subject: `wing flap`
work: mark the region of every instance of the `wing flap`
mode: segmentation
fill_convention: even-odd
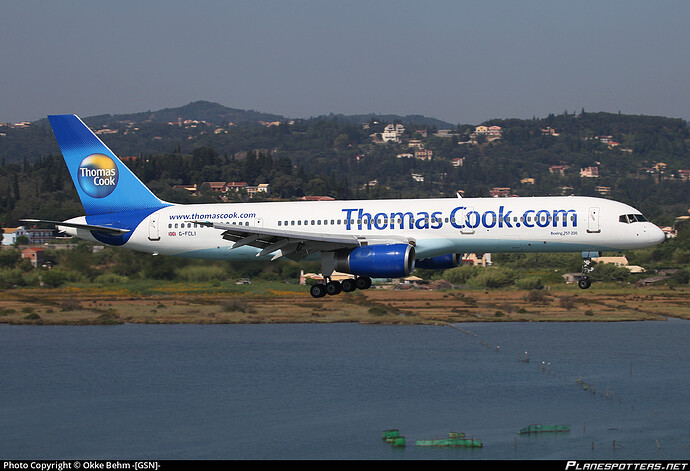
[[[221,230],[223,239],[235,242],[234,246],[230,250],[247,245],[260,249],[257,257],[277,252],[273,259],[285,256],[297,260],[301,259],[310,254],[321,251],[334,251],[340,249],[353,248],[363,245],[394,243],[406,243],[414,245],[416,241],[407,237],[385,236],[365,236],[353,234],[330,234],[319,232],[308,232],[266,228],[233,224],[193,221],[187,221]]]

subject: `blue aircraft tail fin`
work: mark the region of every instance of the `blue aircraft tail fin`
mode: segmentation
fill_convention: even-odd
[[[157,209],[169,205],[155,196],[117,156],[75,115],[54,115],[48,117],[82,204],[87,215],[93,215],[147,209]]]

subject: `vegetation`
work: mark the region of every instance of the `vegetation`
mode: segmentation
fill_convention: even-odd
[[[157,195],[166,200],[183,203],[220,201],[220,196],[202,184],[211,181],[242,181],[252,185],[270,183],[270,198],[293,199],[308,195],[327,195],[338,199],[454,196],[459,189],[467,196],[489,196],[492,187],[510,188],[511,194],[522,196],[570,194],[601,196],[596,187],[608,187],[607,197],[632,204],[659,225],[672,225],[678,216],[687,215],[690,183],[682,179],[678,170],[690,169],[688,142],[690,135],[686,121],[671,118],[582,112],[529,120],[493,120],[482,124],[502,127],[502,137],[496,141],[474,135],[475,125],[454,125],[422,117],[387,117],[389,121],[373,116],[348,117],[335,115],[304,120],[289,120],[275,116],[229,109],[216,104],[199,102],[184,107],[143,114],[96,117],[84,120],[97,130],[108,131],[101,137]],[[0,124],[0,223],[9,228],[28,216],[55,219],[79,216],[82,209],[46,119],[22,129]],[[383,143],[380,138],[386,124],[402,121],[406,129],[399,142]],[[397,156],[413,153],[408,143],[415,138],[434,154],[430,161]],[[185,190],[172,190],[174,184],[197,184],[201,194],[193,197]],[[595,166],[599,169],[599,178],[580,178],[580,168]],[[247,199],[246,193],[227,194],[232,202]],[[553,172],[552,166],[563,166],[563,174]],[[273,122],[271,126],[257,124],[257,119]],[[413,181],[412,174],[423,176],[423,181]],[[436,133],[443,124],[448,132]]]
[[[300,271],[319,272],[319,262],[297,262],[286,260],[270,263],[207,261],[171,257],[144,255],[119,247],[106,247],[99,251],[94,251],[91,243],[73,239],[71,249],[45,248],[45,266],[33,268],[27,259],[21,259],[21,246],[0,249],[0,289],[19,287],[46,287],[99,285],[137,290],[146,286],[147,280],[181,283],[198,283],[213,287],[244,279],[280,282],[289,285],[298,283]],[[487,268],[465,265],[446,270],[416,270],[415,274],[428,281],[444,280],[452,285],[468,289],[518,289],[526,291],[536,291],[563,284],[563,274],[581,271],[581,259],[579,254],[524,253],[520,254],[492,254],[493,266]],[[679,225],[677,237],[655,247],[625,253],[630,264],[645,267],[645,273],[634,274],[624,267],[601,263],[595,265],[591,278],[596,282],[614,282],[630,284],[663,271],[669,272],[663,283],[672,286],[682,286],[690,283],[690,224]]]
[[[502,127],[502,136],[497,141],[474,135],[475,125],[453,125],[423,117],[331,116],[291,121],[278,116],[231,109],[199,101],[182,108],[124,116],[102,116],[86,119],[87,124],[106,132],[102,138],[159,197],[178,203],[249,200],[246,192],[214,193],[204,181],[243,181],[249,184],[270,183],[270,199],[287,200],[309,195],[325,195],[340,199],[452,197],[461,189],[466,196],[489,196],[492,187],[510,187],[510,193],[521,196],[572,194],[599,196],[597,185],[611,189],[606,196],[636,206],[658,225],[674,225],[679,236],[659,246],[626,254],[631,265],[641,265],[648,271],[640,276],[616,266],[598,264],[592,276],[595,281],[628,284],[667,268],[674,270],[664,282],[673,286],[687,285],[690,278],[690,228],[682,226],[677,217],[687,215],[690,198],[690,182],[682,179],[679,170],[690,169],[688,124],[679,119],[586,112],[551,115],[546,118],[493,120],[482,124]],[[87,286],[120,287],[145,291],[149,280],[220,286],[245,278],[296,283],[301,269],[318,272],[318,264],[299,264],[289,261],[267,264],[213,262],[145,256],[111,246],[93,254],[89,244],[73,241],[78,246],[71,250],[46,250],[48,268],[34,268],[20,257],[19,247],[0,250],[0,288]],[[82,207],[46,120],[23,127],[0,125],[0,222],[5,227],[17,226],[21,218],[65,219],[82,214]],[[536,293],[563,283],[562,274],[581,270],[579,254],[493,254],[494,266],[488,269],[465,266],[438,272],[419,270],[420,276],[429,281],[443,279],[454,285],[474,289],[515,289]],[[403,122],[405,129],[400,142],[381,142],[381,133],[389,122]],[[399,156],[411,153],[409,141],[415,139],[434,152],[431,161]],[[581,178],[580,168],[598,166],[599,178]],[[197,196],[172,187],[178,184],[196,184],[200,190]],[[562,166],[563,174],[551,171],[553,166]],[[411,174],[423,175],[423,181],[412,180]]]

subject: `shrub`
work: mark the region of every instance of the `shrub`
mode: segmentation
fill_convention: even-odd
[[[524,298],[526,302],[533,304],[545,305],[549,303],[549,300],[547,296],[543,291],[539,290],[531,290],[526,294]]]
[[[520,289],[531,290],[540,290],[544,288],[544,285],[541,278],[520,277],[515,281],[515,285]]]
[[[211,265],[207,266],[190,265],[176,270],[177,277],[185,281],[200,282],[216,280],[222,280],[226,278],[226,273],[224,269],[218,266]]]
[[[619,267],[610,263],[597,263],[589,276],[594,281],[624,281],[630,276],[630,272],[627,268]]]
[[[112,273],[106,273],[96,277],[94,280],[94,283],[106,285],[115,284],[126,283],[129,279],[127,276],[119,275]]]
[[[469,283],[473,288],[482,289],[502,288],[511,285],[515,279],[516,275],[512,270],[492,268],[485,268],[476,276],[470,279]]]
[[[247,302],[240,300],[228,300],[221,303],[221,310],[224,312],[238,312],[251,313],[255,312],[254,308],[250,306]]]
[[[40,280],[42,283],[51,287],[57,287],[67,282],[75,282],[83,280],[81,273],[71,270],[56,268],[53,269],[40,271]]]
[[[66,298],[61,301],[60,306],[62,311],[65,311],[80,310],[82,307],[79,301],[75,299],[70,298]]]
[[[469,279],[477,275],[478,273],[478,268],[474,266],[470,265],[463,265],[461,266],[446,270],[443,273],[443,279],[453,284],[462,285],[467,283]]]
[[[560,307],[569,310],[573,308],[575,304],[575,299],[572,297],[568,296],[564,296],[559,299],[559,303]]]
[[[21,258],[21,254],[19,250],[15,249],[4,249],[0,251],[0,267],[6,267],[10,268],[15,266],[19,262]]]
[[[380,306],[373,306],[375,307],[371,307],[368,312],[373,315],[383,315],[387,314],[387,310],[384,308]]]
[[[0,287],[24,286],[25,282],[22,275],[22,271],[18,269],[8,269],[2,268],[0,271]]]

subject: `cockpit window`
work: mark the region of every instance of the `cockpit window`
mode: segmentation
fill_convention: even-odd
[[[629,214],[627,215],[623,215],[619,216],[619,222],[626,223],[642,222],[646,222],[648,220],[641,214]]]

